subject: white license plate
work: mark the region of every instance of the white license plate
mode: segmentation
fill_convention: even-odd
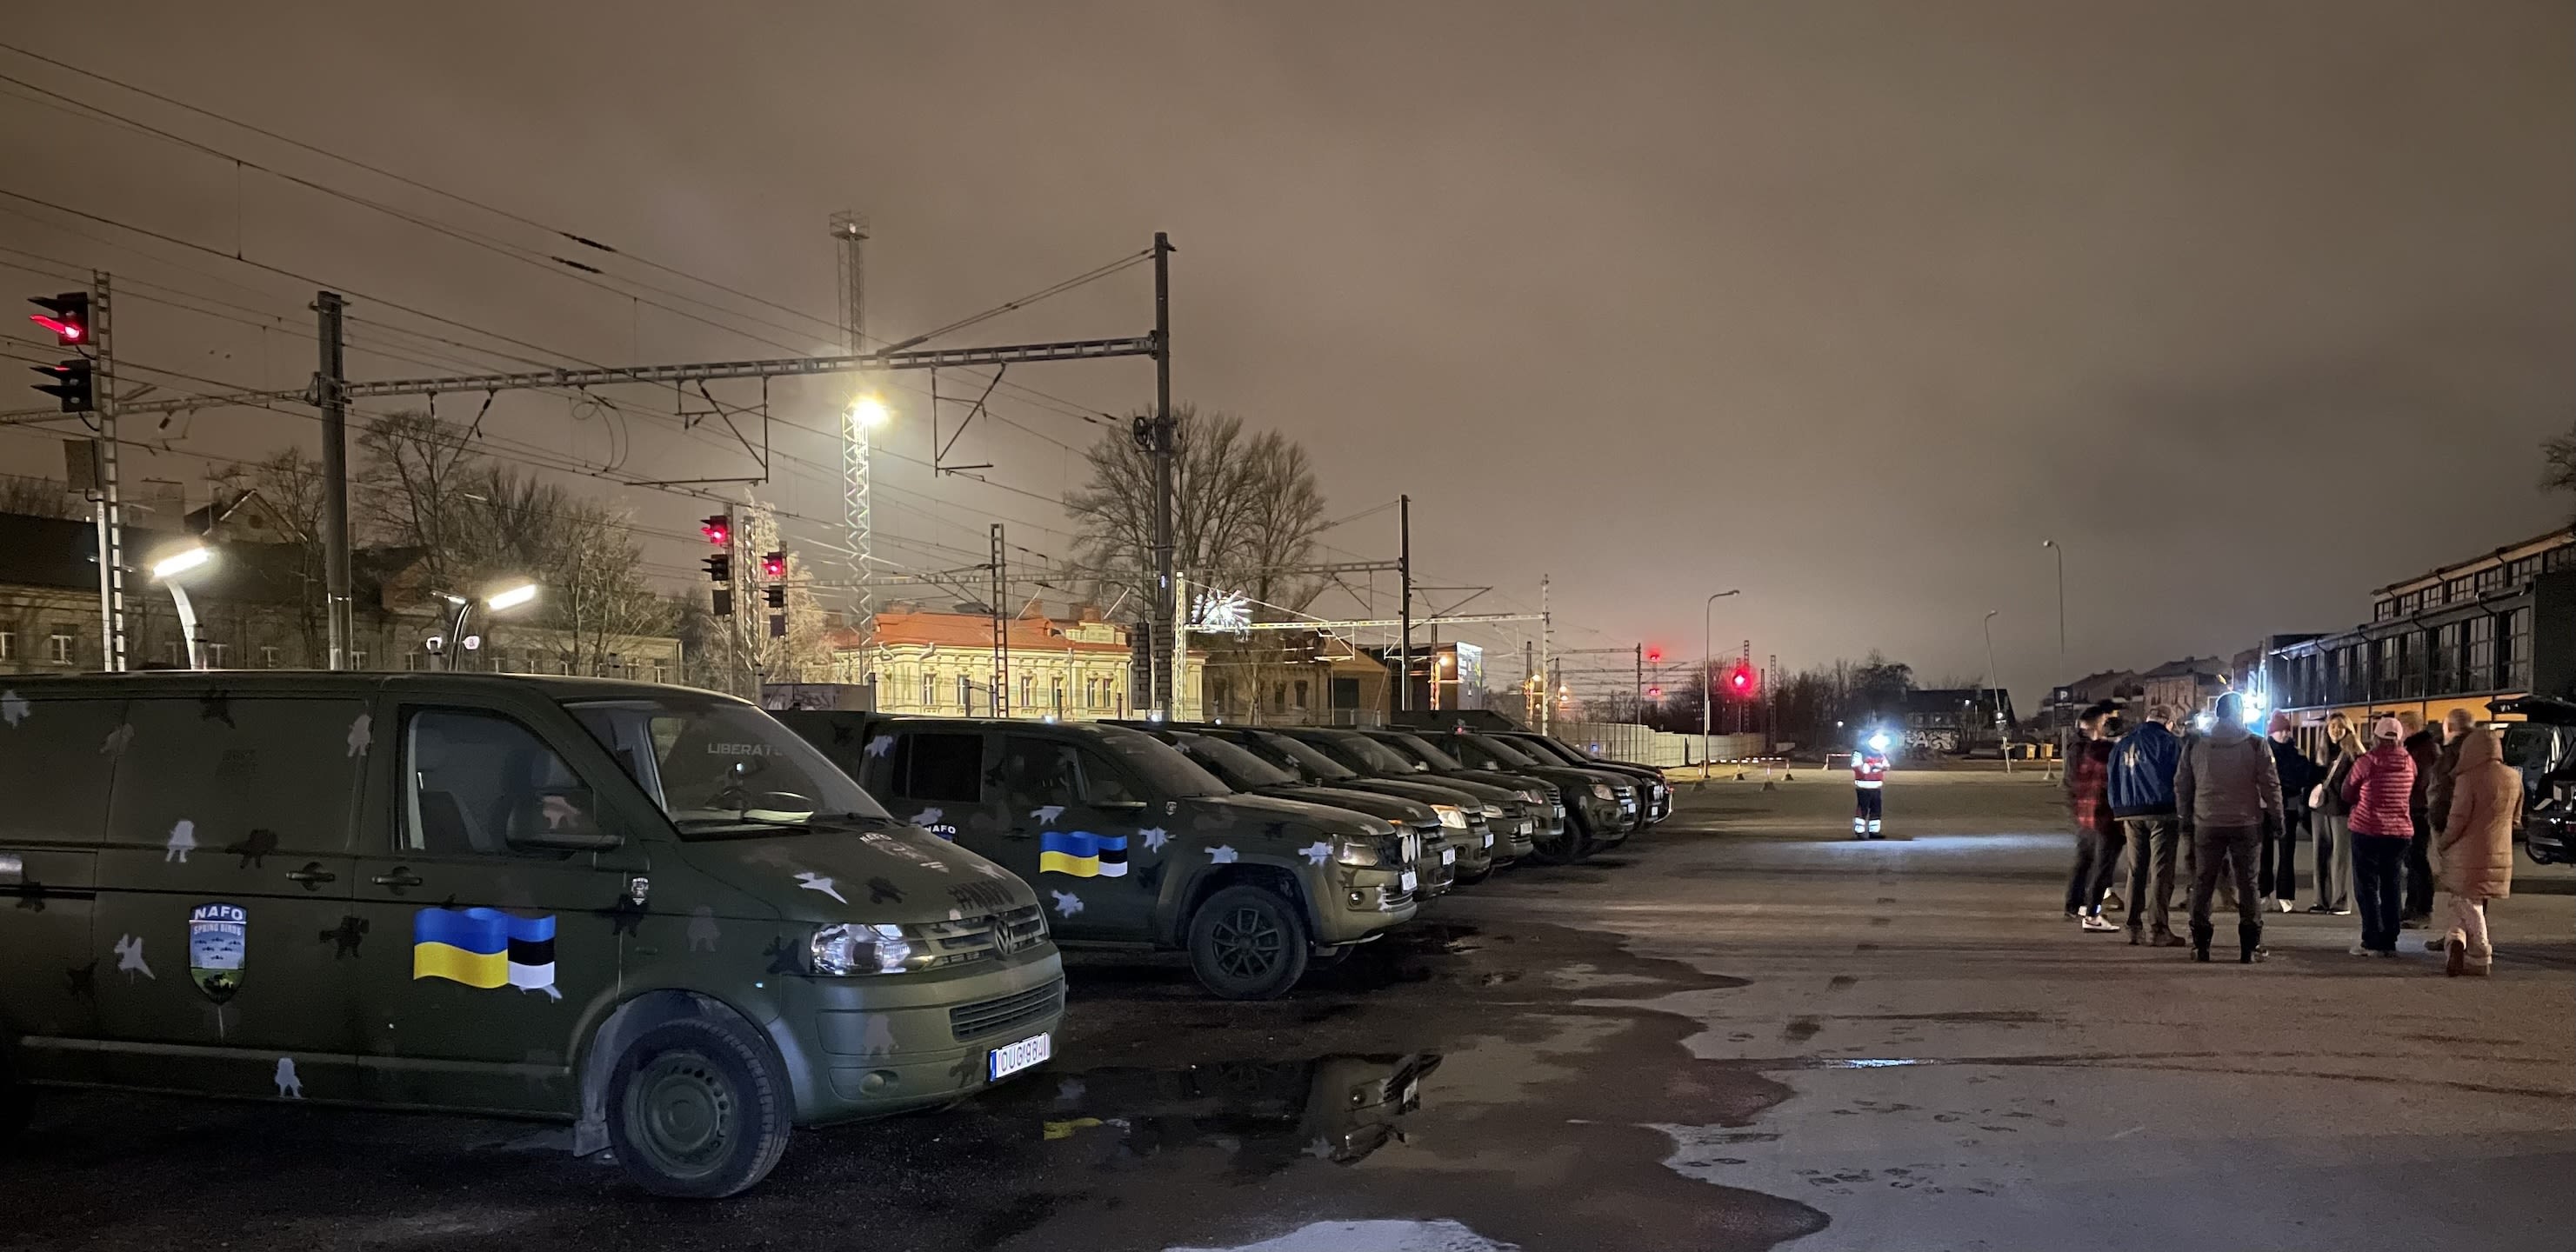
[[[1493,847],[1494,838],[1490,830],[1483,835],[1482,846],[1488,848]]]
[[[1415,871],[1407,869],[1400,873],[1400,887],[1403,892],[1412,893],[1418,889],[1418,877]]]
[[[1456,862],[1457,849],[1445,847],[1441,851],[1441,864],[1446,865],[1452,865]]]
[[[996,1048],[988,1056],[988,1078],[995,1081],[1051,1059],[1051,1034],[1042,1033],[1035,1036]]]
[[[1519,824],[1518,833],[1525,836],[1529,836],[1534,835],[1534,823],[1525,821]]]

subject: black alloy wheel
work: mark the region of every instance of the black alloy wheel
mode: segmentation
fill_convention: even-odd
[[[1292,903],[1274,892],[1255,886],[1238,885],[1225,888],[1208,897],[1191,919],[1187,946],[1195,974],[1209,991],[1226,999],[1257,1000],[1276,998],[1291,989],[1310,963],[1311,946],[1305,923]]]

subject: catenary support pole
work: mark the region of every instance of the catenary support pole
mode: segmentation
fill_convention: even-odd
[[[1399,561],[1400,595],[1400,632],[1397,698],[1395,708],[1400,712],[1411,712],[1411,680],[1412,579],[1410,567],[1409,495],[1400,495],[1399,500],[1400,549]]]
[[[97,447],[98,491],[95,513],[99,559],[102,625],[101,670],[118,673],[128,668],[124,592],[124,558],[119,466],[118,411],[114,362],[114,318],[110,276],[103,271],[94,271],[90,310],[91,326],[93,407],[98,425]]]
[[[1150,450],[1153,458],[1156,505],[1153,531],[1156,595],[1151,609],[1155,650],[1176,640],[1179,619],[1175,611],[1174,526],[1174,466],[1177,439],[1171,401],[1171,355],[1169,301],[1170,244],[1167,232],[1157,232],[1154,238],[1156,406],[1150,429]],[[1177,714],[1178,674],[1166,666],[1155,672],[1153,694],[1155,709],[1168,718]]]
[[[318,291],[315,303],[319,357],[315,383],[316,397],[321,413],[321,457],[323,478],[322,523],[324,549],[328,670],[345,669],[353,626],[346,448],[347,438],[343,322],[345,302],[337,292]]]

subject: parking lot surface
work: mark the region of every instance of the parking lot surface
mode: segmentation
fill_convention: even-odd
[[[489,1121],[93,1095],[49,1099],[25,1140],[0,1154],[1,1248],[866,1248],[1424,1250],[1596,1248],[2565,1248],[2576,1217],[2576,1011],[2576,877],[2519,862],[2515,897],[2496,906],[2497,975],[2445,980],[2434,957],[2352,960],[2353,918],[2276,918],[2269,963],[2200,965],[2062,923],[2057,904],[2071,845],[2045,781],[1988,774],[1899,774],[1889,787],[1887,842],[1849,840],[1847,782],[1807,773],[1767,790],[1758,779],[1684,791],[1672,822],[1592,864],[1515,871],[1427,908],[1421,921],[1267,1004],[1211,1001],[1179,961],[1073,957],[1073,1006],[1053,1064],[956,1109],[800,1134],[777,1172],[748,1196],[711,1205],[650,1201],[608,1165],[570,1158],[553,1128]]]

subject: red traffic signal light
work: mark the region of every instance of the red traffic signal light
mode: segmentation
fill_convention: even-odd
[[[1730,672],[1727,682],[1734,693],[1740,695],[1747,693],[1753,685],[1753,674],[1748,668],[1739,667]]]
[[[1663,689],[1659,686],[1648,687],[1648,695],[1649,699],[1660,700],[1663,698]]]
[[[1645,654],[1645,660],[1650,663],[1659,663],[1662,659],[1662,654],[1660,648],[1649,648]]]
[[[761,567],[762,575],[766,578],[775,580],[785,578],[787,571],[786,557],[784,551],[772,551],[762,556]]]
[[[728,544],[731,538],[729,520],[726,515],[710,515],[702,520],[701,533],[709,543],[720,546]]]
[[[52,297],[33,297],[29,301],[45,309],[48,313],[29,315],[31,320],[56,334],[59,346],[69,347],[85,344],[89,341],[90,295],[85,292],[65,292]]]

